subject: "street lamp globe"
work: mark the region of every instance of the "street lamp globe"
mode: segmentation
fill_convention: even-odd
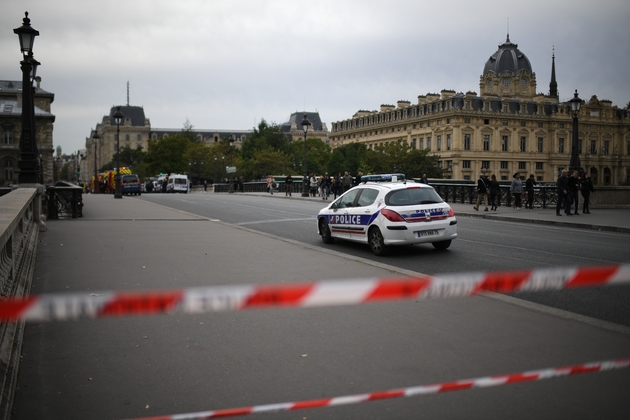
[[[32,52],[35,38],[40,33],[30,25],[30,20],[28,17],[28,12],[25,12],[25,16],[23,19],[23,25],[19,28],[14,29],[14,33],[18,35],[20,44],[20,48],[22,52],[25,56]]]
[[[578,118],[579,112],[581,105],[582,100],[578,96],[577,90],[576,88],[574,96],[570,101],[572,113],[573,120],[572,129],[573,130],[572,137],[572,141],[571,156],[569,166],[569,172],[570,176],[574,171],[577,171],[579,176],[581,177],[583,173],[579,156],[579,135],[578,131],[579,127],[578,122]]]
[[[580,109],[582,100],[578,97],[578,93],[576,88],[574,95],[574,99],[573,97],[569,102],[571,103],[571,108],[574,115],[578,114]]]

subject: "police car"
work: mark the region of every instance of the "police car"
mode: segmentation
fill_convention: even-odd
[[[437,249],[446,249],[457,236],[456,226],[457,222],[453,209],[429,185],[406,180],[404,174],[384,174],[363,176],[359,185],[349,190],[328,206],[322,209],[317,216],[318,224],[318,232],[324,243],[332,243],[335,238],[369,244],[374,255],[385,255],[395,245],[405,245],[430,243]]]

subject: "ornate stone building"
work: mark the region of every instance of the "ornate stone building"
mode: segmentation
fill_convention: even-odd
[[[304,136],[303,128],[301,124],[302,119],[303,119],[305,115],[312,125],[308,129],[307,137],[312,138],[319,138],[327,144],[329,144],[329,132],[325,123],[322,122],[318,112],[298,112],[292,113],[288,121],[280,125],[280,128],[283,133],[290,135],[292,140],[303,140]]]
[[[148,140],[159,140],[177,134],[181,134],[182,129],[160,128],[151,128],[150,120],[146,118],[142,107],[126,105],[120,106],[120,110],[124,117],[124,121],[120,128],[120,147],[137,148],[141,146],[144,151],[148,151]],[[88,177],[81,177],[85,180],[94,175],[96,166],[97,171],[105,164],[111,161],[113,156],[116,152],[116,127],[114,115],[118,106],[112,106],[109,115],[104,116],[101,122],[96,125],[95,131],[98,135],[98,141],[94,139],[93,132],[85,140],[85,163]],[[300,123],[302,118],[305,113],[313,125],[309,128],[308,137],[320,137],[327,142],[328,132],[326,126],[321,120],[317,112],[303,112],[290,115],[290,121],[279,126],[282,132],[291,135],[292,139],[303,140],[303,132]],[[231,137],[235,139],[233,146],[240,148],[244,141],[252,134],[254,130],[231,130],[191,129],[199,140],[209,146]]]
[[[333,123],[330,143],[333,148],[353,142],[360,142],[371,148],[401,139],[406,140],[412,148],[425,149],[431,154],[440,156],[439,164],[445,171],[445,178],[473,180],[480,174],[496,174],[498,180],[509,180],[518,170],[524,177],[534,173],[538,181],[555,181],[560,171],[569,166],[572,142],[572,118],[570,102],[559,102],[555,69],[555,55],[553,59],[549,94],[536,93],[537,85],[536,76],[527,57],[510,40],[508,35],[507,39],[486,62],[479,83],[480,95],[473,91],[464,93],[448,90],[418,96],[417,103],[398,101],[396,105],[381,105],[380,111],[359,111],[349,119]],[[608,101],[593,96],[587,101],[583,101],[579,114],[579,148],[582,167],[590,172],[597,185],[619,185],[630,181],[630,114],[627,108],[619,108]]]
[[[5,186],[18,183],[18,165],[20,146],[22,107],[22,82],[0,80],[0,134],[1,138],[0,149],[0,185]],[[53,124],[56,118],[51,112],[51,104],[54,100],[55,95],[40,88],[41,79],[37,76],[36,81],[34,100],[35,112],[35,137],[39,155],[41,172],[44,184],[49,185],[53,183]]]

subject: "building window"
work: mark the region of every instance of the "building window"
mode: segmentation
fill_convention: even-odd
[[[597,140],[591,140],[590,143],[590,151],[589,149],[590,154],[597,154],[596,141]]]
[[[508,163],[509,165],[508,161],[501,161],[500,164],[500,168],[503,169],[507,170],[508,168]]]
[[[438,168],[442,169],[443,167],[443,161],[438,161]]]
[[[450,151],[452,147],[452,138],[451,134],[447,134],[446,137],[446,145],[447,151]]]
[[[578,154],[582,154],[582,146],[583,142],[582,139],[579,139],[578,142]]]
[[[464,134],[464,150],[471,150],[471,135],[469,134]],[[629,144],[629,149],[630,147],[630,142],[628,142]]]
[[[559,138],[558,141],[558,152],[560,153],[564,153],[565,139],[563,138]]]
[[[507,120],[503,120],[502,123],[503,126],[507,126],[508,125],[508,121]],[[507,108],[507,105],[506,106]]]
[[[431,150],[431,137],[429,137],[431,136],[427,137],[427,149],[430,150]]]
[[[508,150],[508,136],[502,136],[502,140],[501,147],[503,152],[507,152]]]
[[[526,137],[522,136],[520,138],[520,151],[522,152],[526,152],[527,150],[527,141]]]
[[[14,170],[12,162],[8,159],[5,162],[3,170],[4,174],[4,180],[7,181],[13,181],[14,174]]]
[[[411,147],[412,149],[416,149],[416,139],[412,139],[411,143]]]
[[[606,140],[604,143],[602,153],[603,155],[607,155],[609,154],[609,150],[610,142]]]
[[[470,169],[471,167],[471,161],[469,160],[463,160],[462,163],[462,168],[465,169]]]
[[[519,162],[519,170],[525,170],[526,168],[526,162]]]
[[[446,121],[448,125],[449,124],[451,123],[451,119],[449,118],[448,117]]]
[[[140,134],[138,134],[137,137],[137,141],[141,141],[142,139]]]
[[[484,119],[484,125],[489,125],[490,123],[489,124],[489,119]]]
[[[419,148],[420,150],[424,150],[424,140],[425,139],[421,138],[419,140]]]
[[[543,147],[544,139],[542,137],[538,137],[538,140],[537,149],[539,153],[543,153]]]
[[[116,143],[114,146],[114,151],[117,152],[118,152],[118,146]]]
[[[543,123],[542,122],[538,122],[538,128],[543,128]]]
[[[483,160],[481,166],[482,169],[489,169],[490,167],[490,161],[486,160]]]
[[[128,141],[130,140],[130,135],[128,134],[125,135],[125,140]]]
[[[521,124],[520,122],[521,127],[526,127],[526,122],[525,121],[521,121]]]
[[[536,169],[537,171],[541,171],[544,170],[544,163],[542,162],[536,162]]]
[[[441,124],[441,120],[437,120],[437,125],[440,126]]]
[[[490,149],[490,135],[484,135],[483,138],[483,150],[485,151],[489,151]]]
[[[464,118],[464,123],[466,124],[470,124],[470,120],[471,122],[470,118]]]
[[[468,110],[470,109],[470,102],[468,101],[466,101],[465,105],[465,109]]]
[[[452,160],[445,161],[447,162],[447,169],[448,171],[452,171],[453,167]]]
[[[431,121],[428,121],[427,123],[427,127],[431,127]]]
[[[118,141],[118,134],[114,134],[114,141]]]
[[[442,137],[443,136],[439,135],[437,137],[437,151],[441,151],[442,149]]]
[[[559,123],[559,128],[561,128],[561,129],[565,128],[565,124],[563,123]]]

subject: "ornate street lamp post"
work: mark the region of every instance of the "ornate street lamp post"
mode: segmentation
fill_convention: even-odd
[[[97,151],[98,141],[100,137],[97,131],[95,130],[94,129],[92,137],[94,144],[94,178],[92,188],[92,193],[94,193],[98,192],[97,168]]]
[[[217,155],[214,155],[214,175],[213,184],[216,183],[217,183],[217,167],[216,169],[217,161]]]
[[[34,111],[34,106],[32,80],[35,76],[38,63],[33,57],[32,49],[35,37],[39,35],[38,31],[31,27],[27,12],[26,11],[23,20],[23,24],[20,28],[14,29],[14,33],[18,35],[20,43],[20,47],[23,54],[23,60],[20,62],[23,75],[22,86],[22,121],[20,145],[20,152],[18,164],[19,171],[18,182],[21,184],[35,184],[38,180],[38,173],[37,148],[35,136]]]
[[[230,171],[232,171],[232,158],[233,152],[232,148],[235,141],[234,137],[235,136],[231,135],[228,141],[229,141],[230,153]],[[234,193],[234,184],[232,175],[231,174],[229,182],[230,184],[229,189],[229,193]],[[232,172],[229,173],[232,174]]]
[[[583,172],[580,161],[579,154],[579,144],[578,121],[578,117],[582,100],[578,96],[577,90],[575,90],[574,98],[569,101],[571,105],[572,114],[573,120],[573,126],[571,156],[569,167],[569,177],[574,171],[578,171],[579,176],[581,177]]]
[[[115,193],[114,198],[122,198],[121,186],[120,173],[120,161],[119,132],[119,128],[121,123],[123,119],[123,115],[120,110],[120,106],[118,106],[114,116],[113,115],[117,128],[116,142],[117,160],[117,164],[115,182]]]
[[[309,180],[306,161],[306,145],[307,135],[308,129],[311,123],[307,118],[306,114],[305,114],[301,123],[304,133],[304,155],[303,166],[304,170],[303,189],[301,196],[304,197],[309,197]]]

